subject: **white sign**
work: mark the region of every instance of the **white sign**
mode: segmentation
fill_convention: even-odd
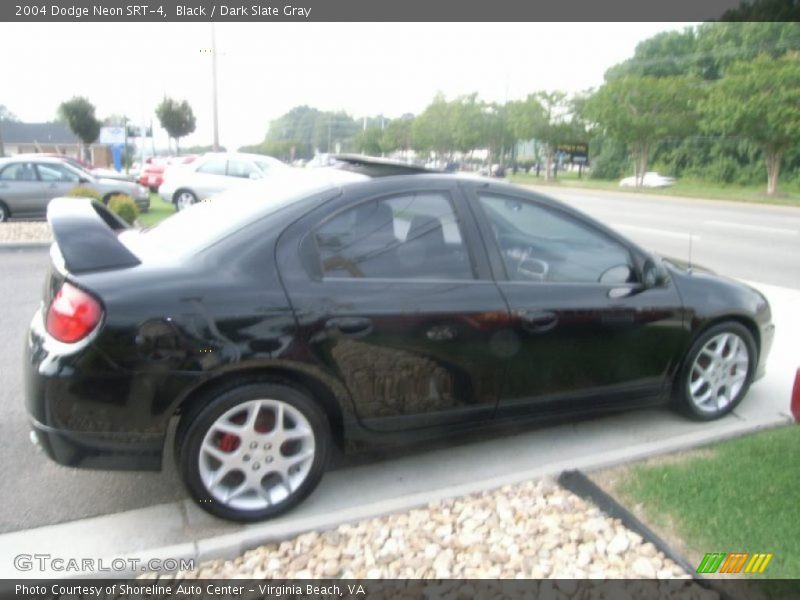
[[[112,145],[117,144],[125,144],[125,128],[120,126],[121,127],[101,127],[100,131],[99,140],[100,144],[108,144]]]

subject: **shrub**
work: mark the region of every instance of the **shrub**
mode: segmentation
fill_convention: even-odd
[[[97,200],[98,202],[102,202],[102,196],[95,190],[89,187],[83,186],[76,186],[66,193],[65,196],[71,197],[82,198],[87,198]]]
[[[134,200],[129,195],[119,194],[111,197],[108,204],[108,208],[128,223],[132,225],[138,216],[139,212]]]

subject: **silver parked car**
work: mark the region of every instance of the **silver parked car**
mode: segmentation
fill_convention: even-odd
[[[290,167],[284,163],[270,156],[241,153],[208,153],[187,165],[174,165],[167,168],[164,174],[164,179],[159,189],[159,194],[166,202],[173,203],[179,211],[199,201],[218,193],[248,184],[251,180],[256,180],[280,173],[285,173]]]
[[[45,215],[48,203],[53,198],[65,195],[78,186],[91,188],[97,192],[106,204],[112,195],[123,194],[131,195],[141,212],[148,210],[150,202],[148,189],[129,181],[98,178],[88,172],[73,166],[63,159],[50,157],[30,158],[10,158],[0,158],[0,221],[5,221],[11,217],[41,217]]]

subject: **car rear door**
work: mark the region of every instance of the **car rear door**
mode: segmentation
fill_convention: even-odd
[[[506,381],[498,407],[498,415],[528,414],[532,406],[559,411],[594,408],[658,396],[685,340],[682,302],[676,289],[669,281],[649,286],[642,285],[637,250],[606,228],[578,214],[521,192],[471,187],[471,201],[498,277],[498,285],[509,304],[516,351],[509,359]]]
[[[450,181],[409,176],[354,186],[297,222],[281,236],[277,249],[278,267],[298,322],[300,339],[311,359],[346,386],[361,424],[374,430],[401,430],[492,419],[503,377],[503,334],[508,322],[507,306],[491,276],[486,257],[472,217],[457,186]]]

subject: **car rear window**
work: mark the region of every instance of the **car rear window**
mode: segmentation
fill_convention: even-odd
[[[224,192],[192,206],[139,233],[126,232],[119,237],[135,254],[140,245],[179,256],[190,255],[213,244],[254,221],[275,213],[299,200],[336,187],[338,182],[357,180],[363,180],[358,176],[343,177],[336,175],[330,176],[320,173],[313,174],[299,170],[253,182],[244,188]]]

